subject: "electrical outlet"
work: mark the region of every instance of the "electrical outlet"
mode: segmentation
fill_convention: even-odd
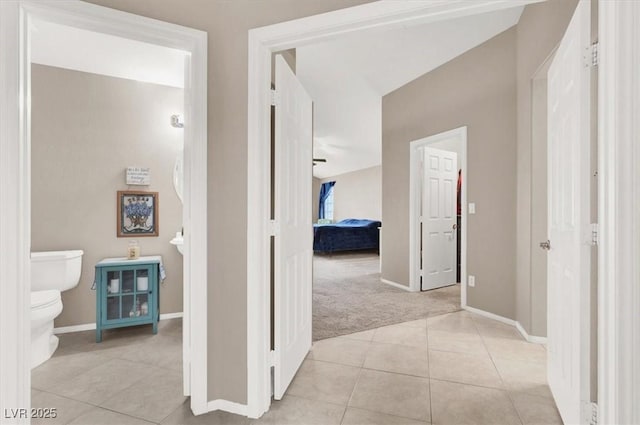
[[[476,204],[474,203],[469,203],[468,208],[469,215],[470,214],[475,214],[476,212]]]
[[[471,275],[469,275],[468,278],[468,286],[471,287],[475,287],[475,276]]]

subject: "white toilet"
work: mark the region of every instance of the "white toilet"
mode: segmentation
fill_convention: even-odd
[[[32,358],[30,367],[34,368],[50,358],[58,346],[58,339],[53,333],[54,320],[61,312],[63,307],[60,292],[76,287],[80,278],[83,250],[78,250],[67,251],[31,252],[31,348]]]

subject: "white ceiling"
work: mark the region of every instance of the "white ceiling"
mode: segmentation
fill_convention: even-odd
[[[31,54],[31,61],[35,63],[103,75],[182,88],[184,84],[184,60],[187,52],[109,35],[43,21],[35,21],[32,35]]]
[[[320,163],[314,167],[314,176],[324,178],[381,164],[381,98],[385,95],[486,41],[516,24],[519,19],[524,7],[519,6],[508,9],[400,29],[356,33],[326,42],[296,48],[296,73],[314,101],[314,157],[327,159],[327,163]]]

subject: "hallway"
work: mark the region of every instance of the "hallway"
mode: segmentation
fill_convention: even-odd
[[[33,408],[57,408],[58,417],[32,423],[93,425],[98,424],[243,424],[302,425],[429,424],[448,425],[471,424],[562,424],[546,382],[546,353],[543,346],[525,342],[514,327],[461,311],[315,342],[283,400],[274,402],[269,412],[257,421],[219,411],[195,417],[191,414],[187,399],[181,395],[181,320],[162,321],[158,335],[152,335],[146,326],[115,331],[101,344],[95,344],[93,331],[60,335],[61,346],[53,358],[33,371]]]
[[[304,423],[356,425],[373,424],[562,424],[546,381],[546,352],[543,346],[526,342],[512,326],[462,311],[316,342],[282,401],[274,403],[271,410],[261,419],[273,424]]]

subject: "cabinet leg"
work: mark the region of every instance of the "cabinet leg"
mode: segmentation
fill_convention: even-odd
[[[96,330],[96,343],[100,343],[102,340],[102,331],[100,330]]]
[[[157,334],[157,330],[158,326],[157,321],[154,321],[153,324],[153,334]]]

